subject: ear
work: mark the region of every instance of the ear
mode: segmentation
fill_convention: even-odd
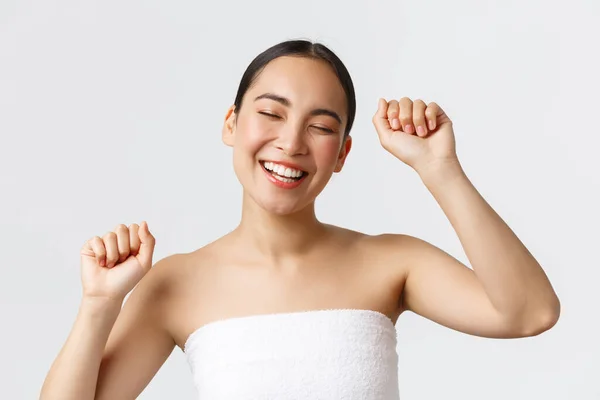
[[[233,105],[228,108],[225,118],[224,124],[222,130],[222,139],[224,144],[233,148],[235,135],[236,120],[235,105]]]
[[[347,136],[344,141],[341,148],[336,165],[334,171],[335,172],[340,172],[342,169],[346,159],[351,149],[352,145],[352,140],[351,136]]]

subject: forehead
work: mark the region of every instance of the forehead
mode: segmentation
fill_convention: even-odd
[[[326,61],[304,57],[284,56],[276,59],[267,64],[259,75],[249,93],[254,97],[265,92],[269,92],[286,97],[291,100],[293,106],[306,107],[312,108],[316,106],[334,108],[341,114],[346,115],[346,98],[345,93],[337,76],[330,65]]]

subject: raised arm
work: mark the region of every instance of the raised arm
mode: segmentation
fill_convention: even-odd
[[[164,300],[165,271],[173,261],[171,257],[163,260],[150,270],[154,240],[145,223],[140,228],[136,224],[128,227],[121,225],[101,239],[97,237],[87,242],[82,250],[82,268],[83,296],[77,317],[67,340],[51,367],[42,387],[40,395],[41,400],[135,399],[144,388],[172,351],[174,342],[161,323]],[[139,283],[122,308],[123,299],[139,281]]]
[[[389,244],[399,250],[407,267],[402,303],[404,309],[409,310],[453,329],[478,336],[501,338],[511,338],[532,336],[550,329],[558,320],[560,312],[560,303],[546,275],[540,265],[514,233],[481,196],[460,170],[451,171],[458,166],[447,166],[446,170],[425,179],[427,186],[439,203],[455,230],[473,269],[469,268],[439,248],[420,239],[407,236],[399,236],[389,239]]]
[[[404,98],[390,103],[380,100],[379,109],[373,119],[384,148],[415,169],[446,215],[456,232],[473,270],[438,248],[422,240],[403,235],[383,237],[387,247],[405,266],[405,283],[402,298],[403,308],[454,329],[479,336],[494,337],[519,337],[536,335],[552,327],[560,317],[560,303],[543,269],[520,240],[478,192],[466,176],[456,156],[452,122],[436,103],[427,106],[423,101]]]

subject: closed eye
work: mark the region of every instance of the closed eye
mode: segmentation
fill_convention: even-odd
[[[318,129],[327,133],[334,133],[336,132],[331,129],[327,128],[318,126],[312,126],[317,129]]]
[[[282,118],[277,115],[265,112],[258,112],[259,114],[264,115],[270,118],[281,119],[279,118]]]
[[[259,111],[258,113],[272,119],[281,119],[281,117],[277,115],[262,111]],[[331,129],[325,127],[317,126],[313,125],[312,127],[327,133],[335,133],[335,131]]]

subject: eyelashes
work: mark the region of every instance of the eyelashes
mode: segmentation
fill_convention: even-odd
[[[281,120],[282,118],[278,115],[262,111],[259,111],[258,114],[265,116],[270,119],[275,120]],[[331,129],[325,127],[312,125],[310,126],[326,133],[335,133],[335,131]]]
[[[277,119],[281,119],[281,117],[277,116],[277,115],[265,112],[257,112],[260,114],[266,116],[270,118]]]

